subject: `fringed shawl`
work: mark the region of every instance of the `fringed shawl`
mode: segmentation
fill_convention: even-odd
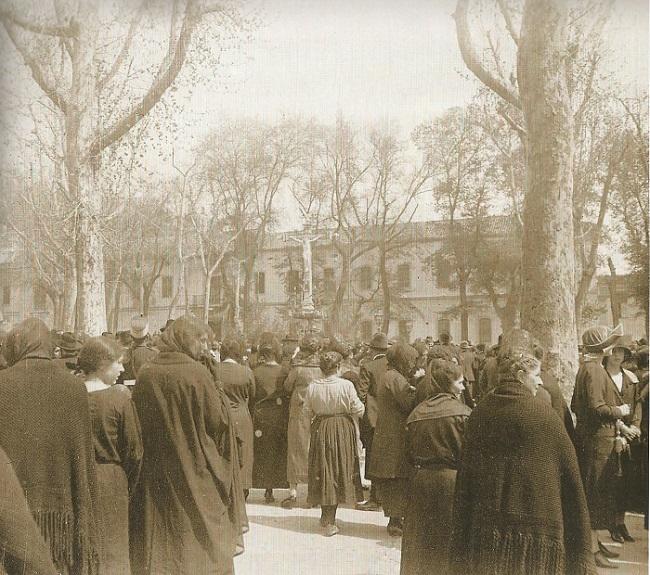
[[[562,424],[551,407],[536,401],[531,393],[518,384],[507,384],[499,386],[481,402],[468,419],[465,438],[465,446],[457,478],[450,560],[451,573],[481,575],[547,575],[558,574],[583,575],[596,573],[591,547],[589,515],[574,449]]]
[[[32,514],[50,548],[52,559],[59,570],[70,574],[89,575],[97,574],[100,539],[95,515],[96,503],[96,479],[87,392],[83,384],[72,375],[57,367],[52,360],[29,357],[16,362],[12,367],[0,372],[0,444],[12,462],[23,489]]]

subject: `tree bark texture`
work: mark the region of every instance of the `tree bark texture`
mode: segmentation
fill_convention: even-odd
[[[527,185],[523,215],[522,269],[523,281],[522,306],[522,327],[532,333],[547,350],[547,371],[559,384],[565,396],[570,399],[578,362],[575,320],[575,256],[572,212],[573,198],[573,118],[566,83],[564,60],[566,56],[568,33],[568,8],[565,0],[526,0],[517,63],[521,102],[528,135],[527,158]]]

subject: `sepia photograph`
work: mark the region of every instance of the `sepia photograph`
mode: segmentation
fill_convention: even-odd
[[[645,0],[0,0],[0,575],[649,575],[648,563],[649,219],[649,1]]]

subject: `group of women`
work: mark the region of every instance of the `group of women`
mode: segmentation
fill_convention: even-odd
[[[215,365],[208,352],[209,328],[191,317],[181,317],[166,328],[158,343],[159,353],[139,371],[133,394],[123,386],[114,384],[122,371],[122,348],[108,336],[87,339],[76,358],[83,382],[53,361],[49,329],[38,319],[28,319],[9,332],[3,350],[9,368],[0,371],[0,446],[11,465],[2,465],[2,483],[8,485],[8,493],[23,492],[22,501],[3,497],[0,512],[1,568],[8,573],[122,574],[137,573],[233,574],[233,557],[243,549],[243,534],[247,527],[240,459],[239,418],[220,382],[214,377]]]
[[[372,395],[377,415],[369,467],[392,534],[402,534],[401,575],[428,573],[526,575],[595,573],[596,566],[613,567],[601,530],[609,529],[612,539],[631,540],[624,521],[626,505],[621,496],[629,446],[639,441],[643,393],[631,374],[622,367],[626,347],[604,327],[588,330],[582,338],[587,355],[578,374],[572,406],[577,418],[575,448],[559,409],[543,399],[542,356],[528,333],[516,329],[504,337],[496,363],[497,382],[472,410],[465,404],[463,368],[452,358],[435,356],[425,363],[413,347],[399,342],[386,349],[384,369],[369,390],[363,390],[348,347],[332,340],[325,348],[313,334],[283,349],[272,333],[263,334],[251,365],[243,361],[243,350],[235,339],[222,342],[219,363],[209,351],[210,329],[191,317],[181,317],[166,327],[157,344],[158,354],[139,370],[133,392],[115,383],[122,370],[122,348],[109,337],[89,338],[76,359],[84,384],[53,361],[48,329],[40,320],[28,319],[9,333],[3,351],[9,368],[0,371],[0,454],[4,492],[21,495],[4,499],[0,512],[1,564],[6,573],[152,573],[233,574],[233,557],[243,550],[243,534],[248,528],[245,501],[252,487],[265,489],[265,501],[274,502],[273,488],[290,487],[283,508],[296,506],[298,483],[308,483],[307,506],[320,506],[322,534],[335,536],[337,506],[361,501],[359,423]]]

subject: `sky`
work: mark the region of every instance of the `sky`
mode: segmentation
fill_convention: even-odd
[[[448,108],[465,104],[475,92],[478,83],[467,71],[459,54],[453,17],[456,0],[248,0],[248,7],[261,21],[250,41],[227,55],[222,66],[204,73],[213,80],[189,93],[176,113],[177,127],[171,140],[177,165],[190,165],[193,147],[207,132],[228,117],[246,117],[270,122],[293,116],[313,117],[325,123],[333,123],[338,112],[358,125],[375,125],[399,128],[405,137],[418,124],[440,114]],[[648,0],[615,0],[605,39],[611,53],[606,65],[629,94],[648,87]],[[4,63],[0,94],[5,119],[19,135],[30,132],[29,123],[16,120],[20,116],[6,112],[23,107],[35,93],[33,81],[15,54],[8,52],[6,38],[0,38],[0,48],[8,58]],[[152,153],[149,159],[159,178],[165,179],[174,175],[169,154],[161,159]],[[3,160],[10,163],[21,151],[16,148],[13,136],[5,134]],[[39,14],[39,2],[32,0],[34,14]],[[4,97],[8,87],[14,100]],[[181,85],[179,101],[183,101],[183,89]]]

